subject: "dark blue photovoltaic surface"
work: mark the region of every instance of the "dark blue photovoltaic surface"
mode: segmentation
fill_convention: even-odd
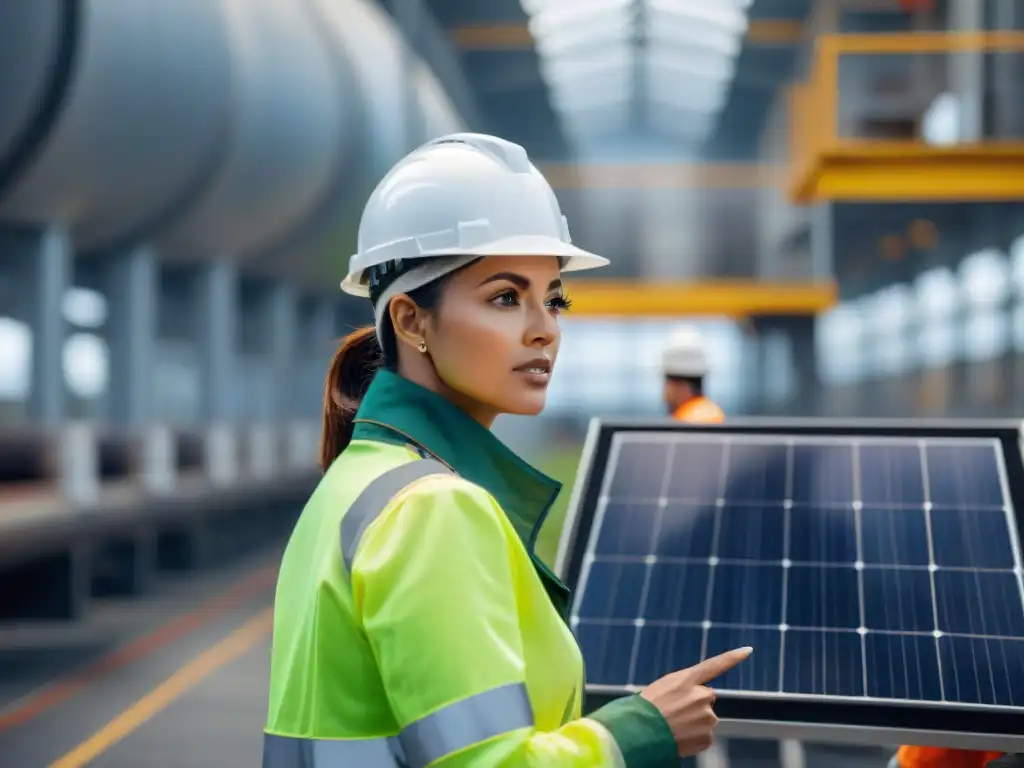
[[[793,437],[681,435],[668,439],[636,435],[615,439],[573,610],[573,620],[587,664],[588,683],[618,686],[646,684],[662,675],[738,645],[754,645],[755,655],[716,683],[721,689],[1024,706],[1024,599],[1008,515],[997,443],[978,440],[818,439]]]

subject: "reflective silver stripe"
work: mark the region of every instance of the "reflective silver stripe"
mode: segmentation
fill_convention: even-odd
[[[350,572],[358,545],[365,530],[386,507],[392,498],[412,482],[426,476],[439,473],[450,474],[451,470],[439,461],[432,459],[419,459],[389,470],[372,481],[356,499],[343,518],[341,525],[341,548],[346,569]]]
[[[399,735],[410,768],[424,768],[433,762],[451,753],[518,729],[533,727],[534,717],[525,684],[517,683],[502,686],[451,704],[407,726]]]
[[[409,768],[401,755],[401,748],[395,738],[354,739],[348,740],[306,739],[264,734],[264,744],[262,768],[354,768]]]

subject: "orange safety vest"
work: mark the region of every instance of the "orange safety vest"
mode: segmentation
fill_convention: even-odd
[[[680,421],[698,423],[722,423],[725,419],[725,415],[721,408],[712,401],[704,397],[695,397],[679,406],[673,414],[673,418]]]
[[[989,762],[1003,756],[1002,752],[965,750],[931,747],[901,746],[897,754],[897,760],[900,768],[984,768]]]

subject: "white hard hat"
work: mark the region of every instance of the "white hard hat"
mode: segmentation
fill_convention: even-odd
[[[470,133],[445,135],[426,143],[398,162],[377,186],[365,206],[359,226],[357,252],[350,259],[348,273],[341,285],[345,292],[360,296],[369,296],[368,269],[391,262],[442,256],[560,256],[563,272],[606,266],[609,260],[572,246],[566,221],[551,186],[533,164],[522,146],[493,136]]]
[[[689,378],[700,378],[708,375],[709,365],[708,358],[701,332],[694,326],[682,326],[673,331],[668,337],[663,352],[663,371],[666,376],[671,376]]]

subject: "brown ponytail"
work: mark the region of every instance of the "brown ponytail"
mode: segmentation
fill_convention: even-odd
[[[325,471],[348,445],[352,437],[354,416],[377,370],[383,363],[383,354],[377,339],[374,326],[367,326],[353,332],[343,339],[331,361],[325,384],[324,392],[320,457],[321,468]]]

